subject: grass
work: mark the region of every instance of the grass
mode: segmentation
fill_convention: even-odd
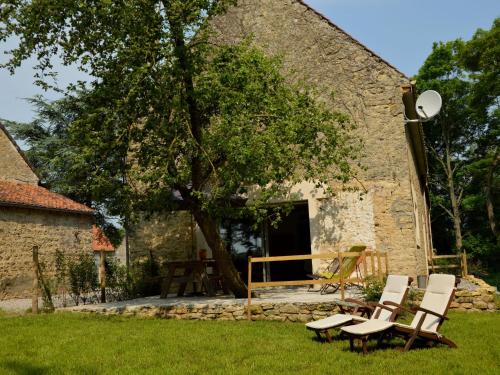
[[[57,314],[33,316],[0,316],[0,374],[55,374],[60,373],[83,374],[133,374],[137,373],[166,374],[347,374],[379,373],[390,374],[500,374],[500,313],[450,313],[451,320],[442,326],[442,332],[455,341],[460,348],[454,350],[441,346],[434,348],[421,348],[404,353],[394,350],[394,346],[402,341],[393,340],[389,346],[366,355],[348,352],[348,340],[338,340],[333,344],[320,343],[300,324],[268,322],[231,322],[187,321],[95,316],[74,314]]]

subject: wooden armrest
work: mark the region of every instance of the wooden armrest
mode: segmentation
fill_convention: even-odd
[[[383,303],[384,305],[393,306],[402,310],[406,311],[410,313],[415,314],[415,311],[407,308],[397,303],[390,301],[384,301]]]
[[[417,311],[421,311],[425,313],[433,315],[440,318],[444,320],[448,320],[450,319],[443,315],[432,311],[421,307],[417,307],[416,309]]]
[[[383,304],[377,303],[372,303],[372,306],[387,310],[391,312],[394,312],[398,307],[395,309],[390,307]]]

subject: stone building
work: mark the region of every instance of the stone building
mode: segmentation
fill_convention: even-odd
[[[290,255],[296,253],[318,253],[346,247],[355,243],[363,243],[374,249],[389,252],[389,272],[414,276],[428,274],[427,257],[432,248],[427,187],[427,169],[421,125],[417,123],[405,124],[405,117],[414,118],[415,87],[408,77],[302,1],[298,0],[239,0],[237,5],[211,22],[217,31],[216,42],[227,44],[234,43],[249,37],[270,56],[281,56],[284,64],[284,74],[293,82],[301,81],[316,88],[322,98],[335,109],[348,114],[357,125],[357,133],[364,143],[364,154],[360,161],[367,168],[358,177],[362,188],[357,192],[339,192],[333,199],[318,195],[312,185],[304,184],[297,186],[298,197],[293,211],[276,229],[266,225],[260,232],[250,233],[245,223],[231,223],[221,230],[223,235],[238,233],[231,246],[238,268],[246,266],[246,255]],[[138,228],[136,237],[131,239],[131,256],[138,256],[150,249],[171,259],[196,256],[198,250],[207,247],[200,233],[193,229],[188,215],[182,214],[180,221],[183,225],[169,225],[160,216]],[[319,262],[307,262],[293,266],[289,263],[261,269],[266,280],[298,279],[319,266]],[[334,91],[334,100],[330,95]]]
[[[3,125],[0,124],[0,299],[16,297],[27,297],[31,295],[32,275],[32,247],[38,245],[40,261],[44,263],[46,275],[50,276],[54,271],[54,258],[56,249],[69,255],[82,251],[92,251],[92,210],[86,206],[73,201],[61,195],[52,192],[39,185],[39,179],[29,162]]]

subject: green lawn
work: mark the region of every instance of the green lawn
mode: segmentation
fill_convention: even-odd
[[[102,317],[74,314],[58,314],[35,316],[0,316],[0,374],[43,374],[66,373],[86,374],[117,373],[188,374],[365,374],[500,374],[500,314],[486,313],[480,314],[450,313],[451,320],[444,324],[442,332],[455,341],[460,348],[454,350],[444,347],[419,349],[404,353],[397,351],[390,347],[375,351],[366,356],[348,351],[348,340],[338,340],[333,344],[318,343],[302,324],[267,322],[222,322],[182,321],[117,317]]]

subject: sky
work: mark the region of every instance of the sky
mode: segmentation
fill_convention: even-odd
[[[500,16],[500,0],[304,0],[311,6],[325,15],[334,23],[408,76],[414,75],[431,51],[433,42],[453,40],[457,38],[470,39],[478,28],[489,29],[494,19]],[[33,119],[34,113],[30,105],[25,99],[40,94],[49,99],[56,99],[58,94],[51,92],[45,92],[33,85],[33,69],[34,61],[28,61],[11,76],[4,70],[0,70],[0,118],[16,121],[27,122]],[[64,87],[69,83],[85,77],[74,68],[64,67],[59,64],[59,86]],[[6,44],[0,46],[0,61],[4,62],[6,58],[3,52],[13,47],[13,40]]]

